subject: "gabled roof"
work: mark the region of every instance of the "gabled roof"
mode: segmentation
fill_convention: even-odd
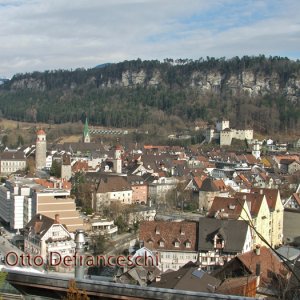
[[[257,216],[260,210],[264,197],[264,195],[255,193],[245,193],[239,192],[235,194],[235,198],[241,200],[243,199],[251,203],[250,212],[252,216]]]
[[[173,250],[180,251],[196,251],[197,231],[197,224],[194,222],[181,222],[159,221],[143,221],[140,226],[140,230],[139,239],[144,241],[144,246],[151,250],[155,249],[159,249],[163,251],[169,251]],[[179,247],[175,247],[175,243],[178,239],[180,243]],[[164,245],[165,246],[161,247],[159,241],[164,241]],[[186,246],[187,242],[189,242],[191,247]],[[149,241],[153,241],[152,243]]]
[[[293,193],[292,197],[294,198],[292,199],[296,199],[295,200],[298,204],[299,206],[300,204],[300,194],[298,193]]]
[[[210,208],[207,216],[210,217],[214,217],[218,212],[218,218],[226,217],[228,219],[238,219],[240,216],[242,212],[245,201],[246,200],[236,198],[222,197],[215,197],[212,204],[211,208]]]
[[[55,224],[55,220],[44,215],[40,214],[36,214],[25,227],[25,230],[29,230],[33,232],[35,234],[40,236],[40,237],[44,236],[46,232],[50,229],[53,224]]]
[[[20,151],[5,151],[1,153],[0,154],[0,160],[15,160],[13,161],[24,160],[25,162],[26,158],[24,152]]]
[[[202,191],[210,192],[214,192],[219,191],[219,188],[214,184],[214,180],[211,178],[206,178],[202,183],[202,185],[200,189]]]
[[[207,251],[214,250],[214,239],[215,235],[220,234],[224,239],[224,252],[231,252],[238,253],[242,252],[246,238],[248,230],[248,225],[245,221],[235,220],[224,220],[209,218],[199,218],[199,230],[198,251]]]
[[[260,253],[258,256],[255,251],[250,251],[243,254],[237,255],[237,259],[242,262],[244,266],[250,270],[252,274],[256,274],[256,267],[258,263],[260,266],[261,275],[260,282],[260,286],[267,286],[271,282],[272,278],[272,273],[274,274],[282,275],[286,274],[287,270],[280,261],[277,255],[274,254],[272,250],[264,246],[260,248]]]
[[[279,190],[275,189],[259,188],[251,188],[251,193],[261,193],[264,195],[265,195],[269,208],[269,209],[273,211],[275,209],[276,205],[277,198],[279,193]]]
[[[127,178],[122,176],[106,176],[108,177],[103,177],[101,178],[97,189],[97,193],[104,193],[118,191],[126,191],[130,190],[131,192],[131,187],[129,183],[127,182]]]
[[[151,287],[166,288],[172,289],[193,291],[200,292],[213,292],[215,288],[219,286],[221,282],[221,280],[215,278],[205,272],[193,263],[189,262],[181,268],[179,270],[162,274],[159,282],[155,282],[150,285]]]
[[[204,175],[201,176],[195,176],[193,177],[193,181],[195,185],[197,188],[198,189],[200,189],[203,183],[203,181],[208,177]]]

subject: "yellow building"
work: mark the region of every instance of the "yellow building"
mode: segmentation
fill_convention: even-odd
[[[257,193],[264,194],[266,198],[268,205],[270,213],[271,229],[270,234],[271,238],[270,242],[272,247],[278,246],[282,244],[283,234],[283,222],[284,208],[281,199],[280,195],[279,190],[275,189],[271,189],[263,188],[264,189],[257,188],[253,188],[252,190],[251,188],[251,193]]]

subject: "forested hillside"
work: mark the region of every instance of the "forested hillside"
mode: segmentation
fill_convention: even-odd
[[[294,132],[300,129],[300,62],[278,57],[234,57],[230,60],[210,58],[196,60],[181,59],[177,60],[165,59],[164,62],[135,60],[114,64],[106,64],[98,68],[91,69],[61,70],[18,74],[0,86],[0,112],[3,117],[21,121],[59,123],[79,121],[87,115],[91,124],[115,127],[137,127],[149,124],[155,124],[159,126],[170,124],[181,128],[199,119],[210,121],[223,117],[228,118],[233,126],[242,127],[252,127],[259,132],[270,133],[279,131]]]

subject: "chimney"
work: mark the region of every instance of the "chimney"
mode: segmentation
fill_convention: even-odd
[[[260,254],[260,245],[256,245],[255,249],[255,253],[258,257]]]
[[[55,214],[55,224],[60,224],[60,219],[59,216],[60,218],[59,214]]]
[[[75,279],[78,280],[82,280],[84,277],[84,265],[81,263],[80,262],[83,257],[83,262],[84,260],[84,249],[85,241],[84,230],[80,229],[77,229],[75,235],[75,243],[76,245],[75,249],[75,253],[78,253],[75,264]]]
[[[256,287],[258,287],[260,283],[261,266],[260,262],[259,264],[258,262],[256,265],[256,274],[257,278],[256,283]]]

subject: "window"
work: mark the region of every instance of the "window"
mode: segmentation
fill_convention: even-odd
[[[186,246],[186,248],[191,248],[191,244],[188,240],[185,244]]]
[[[164,241],[160,241],[159,244],[160,247],[164,247],[164,243],[165,245]]]
[[[176,242],[174,244],[176,248],[179,248],[180,244],[178,241],[174,241]]]

